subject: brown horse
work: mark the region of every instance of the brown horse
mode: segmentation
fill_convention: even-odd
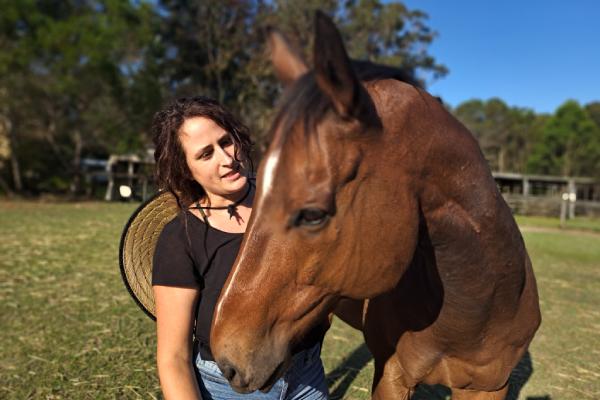
[[[211,347],[216,361],[235,389],[244,392],[267,388],[286,369],[295,345],[334,311],[362,331],[375,361],[373,398],[409,398],[418,382],[450,386],[455,399],[504,399],[510,372],[524,353],[541,321],[535,279],[520,232],[472,135],[446,111],[439,101],[415,86],[353,66],[346,53],[339,33],[327,16],[317,14],[314,55],[315,69],[311,71],[278,33],[270,34],[272,56],[277,74],[288,88],[272,128],[273,140],[261,166],[253,212],[241,250],[218,303],[213,320]]]

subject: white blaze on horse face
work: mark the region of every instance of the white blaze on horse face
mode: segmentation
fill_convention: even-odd
[[[263,184],[259,199],[254,207],[253,212],[254,214],[258,214],[262,208],[262,205],[266,195],[271,191],[273,183],[275,170],[279,161],[280,149],[276,149],[270,154],[265,163],[262,180],[262,184]],[[214,319],[220,319],[221,309],[221,302],[218,302],[217,306],[214,312]],[[233,285],[230,284],[226,287],[224,293],[220,296],[223,298],[228,296]],[[232,272],[231,282],[235,282],[239,269],[240,268],[234,268]],[[238,260],[238,264],[244,262],[244,252],[241,252]]]
[[[265,164],[262,183],[261,199],[266,197],[265,196],[269,193],[272,188],[275,170],[279,160],[280,151],[281,150],[277,149],[270,154]]]

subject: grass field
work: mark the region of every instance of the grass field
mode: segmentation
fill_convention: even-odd
[[[154,323],[137,308],[122,284],[117,262],[118,242],[122,227],[136,205],[103,203],[57,204],[0,202],[0,399],[117,399],[160,398],[154,358],[155,346]],[[600,236],[580,229],[599,230],[600,222],[589,220],[572,231],[560,232],[554,229],[558,222],[518,219],[524,228],[524,236],[537,274],[543,317],[542,326],[530,348],[529,357],[522,362],[513,380],[517,384],[511,395],[514,399],[518,388],[522,399],[600,399]],[[323,355],[333,398],[364,399],[369,397],[372,362],[359,333],[336,321],[326,337]],[[420,399],[443,399],[449,397],[449,391],[440,387],[421,387],[416,397]]]
[[[516,219],[520,226],[542,228],[560,229],[560,220],[557,218],[530,216],[517,216]],[[584,231],[600,233],[600,220],[591,218],[585,218],[581,217],[568,220],[565,221],[564,231]]]

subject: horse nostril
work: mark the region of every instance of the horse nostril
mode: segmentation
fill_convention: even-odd
[[[228,381],[232,381],[234,377],[235,377],[237,373],[235,369],[228,360],[224,360],[223,362],[219,363],[220,368],[223,375]]]
[[[223,359],[218,362],[219,369],[221,370],[222,375],[226,378],[233,389],[240,393],[248,393],[248,383],[243,377],[240,373],[230,361],[226,359]]]

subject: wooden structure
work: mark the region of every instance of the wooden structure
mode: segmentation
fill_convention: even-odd
[[[541,175],[530,175],[514,173],[506,173],[494,172],[493,176],[502,194],[515,214],[559,216],[563,201],[567,201],[567,214],[569,218],[579,215],[600,217],[600,182],[588,177],[568,177]]]
[[[145,200],[156,191],[153,184],[153,175],[154,161],[149,150],[145,157],[141,157],[135,154],[119,155],[111,155],[108,160],[106,167],[106,171],[108,176],[108,180],[105,197],[106,202],[123,198],[119,193],[119,186],[126,186],[130,188],[132,195],[127,199],[136,200]]]

